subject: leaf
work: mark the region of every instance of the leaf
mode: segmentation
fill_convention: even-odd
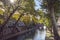
[[[2,16],[4,12],[2,12],[4,11],[0,9],[0,13]]]

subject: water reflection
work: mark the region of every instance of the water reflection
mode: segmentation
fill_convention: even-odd
[[[25,39],[25,36],[20,36],[16,39],[19,40],[45,40],[46,34],[46,30],[45,25],[43,30],[41,30],[37,29],[34,34],[36,35],[32,35],[33,37],[34,38],[29,38]]]
[[[46,32],[46,30],[41,30],[37,29],[33,40],[45,40]]]

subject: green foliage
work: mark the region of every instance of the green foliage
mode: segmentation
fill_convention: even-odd
[[[32,21],[33,19],[34,23],[38,23],[38,21],[35,17],[34,15],[32,18]]]
[[[60,1],[58,0],[53,1],[55,0],[43,0],[43,2],[41,6],[42,9],[45,9],[49,10],[50,8],[50,7],[54,7],[55,17],[56,15],[56,19],[57,21],[59,14],[60,16]],[[49,25],[49,26],[53,25],[51,23],[51,19],[49,13],[44,16],[46,17],[45,20],[46,23],[44,23]],[[53,5],[54,6],[52,6],[52,5]],[[49,22],[49,23],[48,24],[48,22]]]
[[[3,15],[3,13],[4,13],[2,9],[0,9],[0,14]]]
[[[49,15],[50,14],[46,14],[41,10],[39,10],[38,13],[40,16],[40,20],[37,21],[40,23],[42,23],[46,26],[50,27],[51,25],[51,21]]]
[[[3,24],[4,22],[4,20],[2,19],[0,19],[0,24]]]
[[[25,15],[21,17],[21,20],[27,25],[31,22],[30,17],[30,15]]]
[[[21,14],[15,14],[11,17],[13,18],[17,20],[18,20],[18,19],[20,15]]]
[[[34,9],[34,6],[35,6],[34,0],[20,0],[22,2],[19,4],[20,5],[20,7],[23,7],[18,9],[17,11],[19,11],[21,13],[25,12],[25,13],[27,12],[33,15],[32,20],[34,20],[35,23],[38,23],[39,22],[39,23],[44,23],[47,26],[49,25],[49,19],[48,18],[45,18],[45,14],[43,13],[43,11],[40,10],[40,11],[37,11],[38,13],[36,13],[35,9]],[[6,13],[11,13],[12,10],[15,8],[16,8],[16,5],[19,5],[16,3],[16,5],[13,5],[13,6],[8,6],[8,5],[3,6],[6,8]],[[28,24],[30,22],[30,17],[28,15],[26,16],[21,17],[21,20],[25,22],[25,24]],[[13,14],[12,18],[14,18],[15,19],[18,20],[19,16],[20,16],[20,14]],[[37,15],[38,14],[41,17],[40,20],[39,20],[35,18],[35,15]],[[44,5],[47,5],[47,3],[45,2]],[[22,9],[22,8],[24,8]],[[7,14],[7,15],[9,15]],[[36,13],[36,14],[35,13]],[[35,15],[34,15],[35,14]]]
[[[60,1],[58,0],[53,1],[55,0],[43,0],[43,2],[41,6],[42,9],[47,9],[47,11],[49,7],[53,5],[50,4],[53,4],[55,15],[59,14],[60,12]],[[51,3],[51,1],[52,1],[52,2]]]

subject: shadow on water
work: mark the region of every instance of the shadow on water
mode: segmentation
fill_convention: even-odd
[[[27,34],[19,36],[18,35],[17,40],[45,40],[46,32],[46,30],[41,30],[41,31],[37,29],[36,31],[29,32],[31,33],[29,34],[25,33]]]
[[[46,32],[46,30],[38,30],[38,29],[35,31],[33,31],[28,34],[26,33],[22,35],[20,35],[16,37],[9,39],[7,40],[45,40]]]
[[[25,33],[16,37],[9,39],[7,40],[27,40],[25,39],[31,40],[29,39],[34,40],[45,40],[46,33],[46,29],[44,29],[44,26],[42,30],[39,29],[41,28],[34,30],[33,30],[29,32]]]

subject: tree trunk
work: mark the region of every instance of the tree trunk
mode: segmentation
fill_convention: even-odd
[[[60,40],[59,37],[57,30],[56,20],[55,17],[54,11],[54,7],[50,7],[52,8],[49,8],[51,20],[52,22],[52,24],[53,28],[52,26],[54,35],[54,40]]]

